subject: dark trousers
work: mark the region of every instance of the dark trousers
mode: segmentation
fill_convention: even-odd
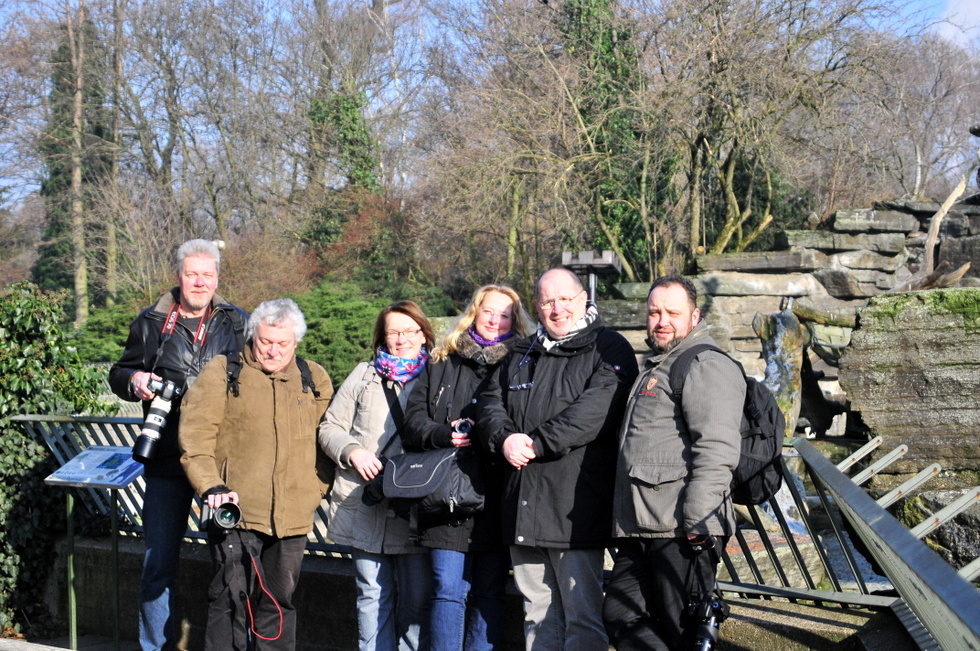
[[[685,609],[693,597],[700,602],[702,585],[710,593],[714,586],[719,557],[715,551],[694,552],[684,538],[663,539],[626,539],[617,541],[618,551],[603,603],[603,617],[610,643],[619,651],[678,651],[692,648],[699,620],[685,615]]]
[[[208,541],[214,572],[208,595],[209,608],[205,647],[209,651],[281,650],[291,651],[295,648],[296,618],[292,597],[300,575],[306,536],[277,538],[252,531],[234,529],[230,530],[209,531]]]

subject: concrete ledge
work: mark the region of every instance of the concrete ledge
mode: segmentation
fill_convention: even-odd
[[[852,650],[913,651],[914,644],[891,613],[841,608],[824,608],[777,600],[746,600],[727,595],[732,615],[722,626],[717,651],[773,650]],[[307,555],[295,600],[299,621],[297,651],[353,651],[356,647],[355,585],[349,559]],[[75,543],[75,563],[79,648],[88,651],[113,650],[113,582],[110,540],[102,539],[78,539]],[[206,590],[212,574],[206,546],[199,543],[184,543],[175,601],[175,615],[182,634],[181,649],[202,650],[207,607]],[[143,547],[141,538],[121,538],[119,545],[120,596],[120,635],[122,651],[136,650],[138,585]],[[49,589],[49,607],[63,622],[67,622],[66,543],[62,540],[57,547],[57,559]],[[512,589],[507,604],[504,651],[523,650],[521,599]],[[0,651],[45,651],[68,648],[67,637],[56,640],[0,640]]]

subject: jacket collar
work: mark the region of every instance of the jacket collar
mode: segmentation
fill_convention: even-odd
[[[273,373],[269,373],[262,368],[259,362],[255,359],[251,340],[248,340],[245,345],[245,349],[242,356],[246,365],[276,380],[289,381],[291,377],[299,377],[299,369],[296,360],[295,352],[289,364],[284,370]]]
[[[480,365],[493,366],[500,362],[510,351],[519,339],[515,336],[493,345],[484,347],[475,342],[467,330],[459,336],[456,353],[464,359],[471,360]]]
[[[560,356],[574,356],[590,348],[595,342],[600,330],[605,327],[601,316],[597,314],[594,320],[572,338],[558,344],[547,351],[538,344],[538,335],[534,334],[516,343],[514,347],[514,352],[520,354],[527,352],[531,347],[537,345],[537,349],[544,354]]]

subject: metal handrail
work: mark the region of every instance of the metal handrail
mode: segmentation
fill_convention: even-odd
[[[133,417],[90,417],[54,415],[19,415],[12,417],[13,421],[21,423],[36,440],[45,442],[59,466],[64,465],[84,449],[92,445],[132,446],[142,426],[142,419]],[[118,511],[120,531],[132,533],[142,533],[142,506],[145,493],[145,480],[141,477],[119,492]],[[349,548],[329,541],[326,536],[326,513],[322,504],[315,512],[312,532],[308,536],[307,553],[318,555],[349,555]],[[78,489],[81,501],[90,512],[109,515],[112,504],[108,490],[97,488]],[[201,543],[207,538],[200,518],[201,500],[195,496],[184,538]]]
[[[884,571],[902,599],[934,641],[933,646],[910,630],[921,648],[954,649],[980,649],[980,594],[977,589],[829,461],[806,439],[798,439],[793,445],[805,462],[811,477],[831,495],[838,510]]]

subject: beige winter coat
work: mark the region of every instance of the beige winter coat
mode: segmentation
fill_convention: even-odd
[[[362,500],[363,488],[366,483],[349,462],[351,452],[361,446],[377,455],[395,433],[395,426],[382,385],[382,378],[376,372],[372,363],[365,362],[358,365],[341,385],[321,424],[318,437],[320,446],[338,466],[336,478],[328,499],[328,536],[332,542],[350,546],[367,552],[392,554],[424,552],[428,550],[410,542],[408,521],[395,515],[386,500],[377,505],[367,507]],[[409,394],[416,382],[415,378],[404,385],[393,383],[404,412]],[[388,457],[400,453],[402,448],[400,439],[394,441],[384,453]]]

